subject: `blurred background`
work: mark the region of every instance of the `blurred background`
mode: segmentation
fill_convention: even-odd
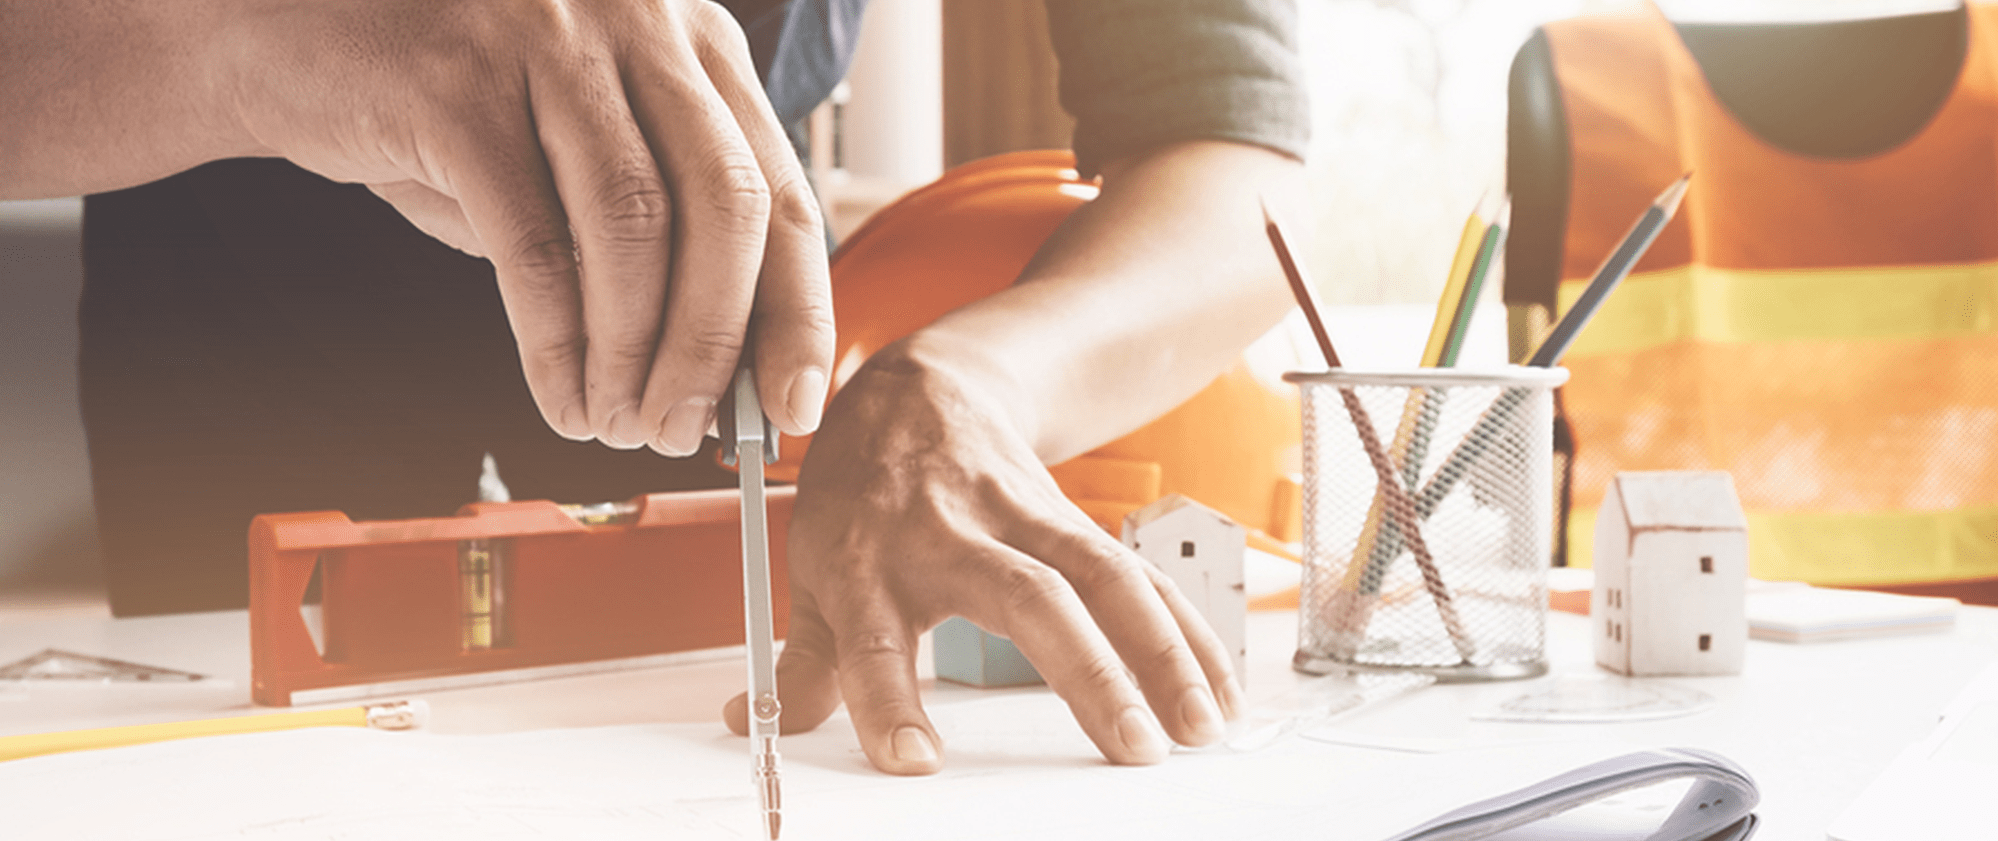
[[[1339,322],[1406,339],[1384,341],[1370,352],[1381,364],[1412,364],[1465,219],[1483,194],[1503,190],[1507,72],[1513,53],[1543,21],[1635,7],[1633,0],[1298,0],[1315,129],[1310,168],[1318,227],[1303,251],[1327,303],[1340,306]],[[1056,67],[1046,39],[1042,0],[872,0],[849,81],[811,118],[814,173],[836,233],[850,231],[881,205],[958,163],[1014,149],[1066,146],[1070,126],[1055,100]],[[0,203],[0,437],[0,606],[31,603],[47,609],[101,612],[87,457],[77,409],[75,307],[81,280],[78,198]],[[1787,20],[1875,16],[1946,8],[1948,0],[1695,0],[1658,3],[1674,20]],[[1496,364],[1504,360],[1498,284],[1487,284],[1472,356]]]

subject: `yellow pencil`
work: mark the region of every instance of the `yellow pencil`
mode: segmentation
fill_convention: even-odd
[[[1335,656],[1351,657],[1365,632],[1385,568],[1378,554],[1385,513],[1385,492],[1375,495],[1341,584],[1342,603],[1335,608],[1342,621],[1337,624],[1332,648]],[[1464,298],[1492,224],[1486,217],[1488,196],[1482,196],[1465,222],[1419,363],[1422,368],[1441,366]],[[1411,389],[1390,448],[1390,460],[1398,466],[1408,491],[1412,493],[1420,476],[1420,462],[1426,452],[1427,434],[1421,430],[1425,416],[1432,419],[1439,406],[1435,395],[1424,389]]]
[[[1440,363],[1455,316],[1485,237],[1489,225],[1483,212],[1487,199],[1482,197],[1467,219],[1438,303],[1432,326],[1419,363],[1420,367],[1437,367]]]
[[[1486,197],[1481,197],[1466,221],[1434,318],[1420,362],[1420,367],[1436,367],[1440,363],[1454,325],[1455,317],[1490,225],[1483,215]],[[1419,465],[1409,458],[1419,420],[1428,401],[1423,389],[1411,390],[1390,449],[1393,458],[1411,487],[1418,477]],[[1381,498],[1377,495],[1362,528],[1362,535],[1345,577],[1345,587],[1370,592],[1380,582],[1364,580],[1380,571],[1367,562],[1379,534],[1383,512]]]
[[[0,761],[64,752],[91,750],[194,737],[247,733],[322,726],[351,726],[393,730],[421,727],[429,715],[427,706],[421,699],[329,710],[259,715],[0,737]]]

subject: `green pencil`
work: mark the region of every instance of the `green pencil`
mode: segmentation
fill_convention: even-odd
[[[1482,286],[1496,260],[1507,230],[1505,226],[1510,199],[1507,195],[1487,227],[1478,252],[1452,318],[1438,362],[1438,367],[1454,367],[1457,363]]]

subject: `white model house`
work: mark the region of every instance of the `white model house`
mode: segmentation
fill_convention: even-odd
[[[1238,680],[1244,673],[1247,599],[1244,582],[1246,529],[1226,516],[1178,494],[1170,494],[1126,516],[1122,531],[1122,542],[1164,572],[1201,613],[1232,654]]]
[[[1593,560],[1595,580],[1591,603],[1596,659],[1601,667],[1627,675],[1707,675],[1739,673],[1748,632],[1744,609],[1748,556],[1747,525],[1730,477],[1726,472],[1620,472],[1608,488],[1596,525]]]

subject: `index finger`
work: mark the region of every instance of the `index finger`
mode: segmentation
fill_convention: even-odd
[[[1068,706],[1079,724],[1106,759],[1119,764],[1150,764],[1164,759],[1170,747],[1160,726],[1118,655],[1072,586],[1060,572],[1008,546],[996,543],[985,550],[988,562],[971,567],[984,571],[983,580],[969,583],[970,600],[964,615],[976,625],[1010,639]]]
[[[1201,746],[1221,737],[1224,724],[1220,705],[1234,702],[1228,655],[1220,642],[1168,577],[1090,522],[1079,517],[1075,520],[1042,518],[1026,522],[1012,535],[1020,547],[1059,572],[1135,677],[1149,703],[1176,742]]]
[[[769,229],[766,237],[751,320],[760,396],[772,423],[789,435],[806,435],[816,430],[826,398],[835,343],[825,226],[798,156],[759,84],[745,44],[738,30],[707,44],[700,55],[711,76],[750,82],[718,86],[719,95],[734,115],[769,182]]]

